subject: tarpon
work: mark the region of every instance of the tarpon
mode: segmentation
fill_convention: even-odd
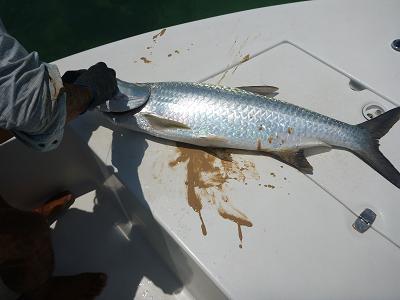
[[[107,113],[116,124],[161,138],[209,148],[228,148],[264,152],[281,160],[305,173],[312,173],[313,169],[304,155],[304,150],[316,147],[331,147],[347,150],[359,157],[394,185],[400,188],[400,173],[379,150],[379,141],[400,118],[400,107],[395,108],[373,119],[356,125],[352,125],[309,110],[274,98],[277,88],[259,86],[232,88],[215,85],[183,82],[167,82],[140,84],[131,84],[119,80],[120,93],[99,109]]]

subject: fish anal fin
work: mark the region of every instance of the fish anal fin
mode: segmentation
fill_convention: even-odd
[[[292,151],[288,150],[285,150],[281,151],[277,151],[267,152],[269,153],[273,156],[286,163],[294,167],[303,173],[308,174],[312,174],[313,172],[313,168],[306,158],[304,154],[304,150],[294,150]]]
[[[256,94],[257,94],[271,98],[279,94],[278,93],[279,88],[272,86],[242,86],[237,88],[243,90]]]
[[[189,126],[183,123],[160,116],[150,113],[143,113],[143,115],[154,128],[161,129],[191,129]]]

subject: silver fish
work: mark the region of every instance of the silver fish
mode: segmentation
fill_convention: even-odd
[[[295,167],[305,173],[312,173],[313,168],[304,156],[304,149],[318,147],[333,147],[348,150],[356,155],[396,186],[400,188],[400,174],[379,150],[379,140],[400,119],[400,107],[391,110],[373,119],[357,125],[351,125],[292,104],[274,99],[277,88],[260,86],[232,88],[206,84],[175,82],[161,82],[145,84],[132,85],[131,89],[124,86],[124,93],[137,94],[137,89],[147,88],[149,92],[135,109],[122,114],[109,115],[115,124],[135,130],[141,131],[160,138],[211,148],[230,148],[265,152]],[[133,105],[124,105],[131,108]]]

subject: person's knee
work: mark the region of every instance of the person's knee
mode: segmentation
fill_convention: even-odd
[[[50,238],[33,236],[29,239],[15,241],[14,247],[15,245],[20,249],[9,249],[10,260],[6,261],[0,275],[2,278],[5,285],[15,292],[23,293],[34,290],[46,282],[52,275],[54,267],[54,257]]]
[[[35,290],[48,281],[51,276],[51,273],[48,268],[42,268],[44,267],[37,268],[37,266],[31,266],[28,264],[22,265],[11,266],[6,270],[2,272],[1,277],[5,285],[11,290],[17,293],[24,293]]]
[[[3,264],[1,275],[5,284],[12,290],[16,292],[24,292],[36,288],[47,281],[53,272],[54,260],[50,234],[50,228],[46,221],[40,214],[20,211],[12,209],[8,212],[0,213],[0,240],[5,242],[0,252],[1,263]]]

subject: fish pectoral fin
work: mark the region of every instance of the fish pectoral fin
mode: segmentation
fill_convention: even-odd
[[[313,168],[308,161],[305,156],[303,150],[294,151],[290,151],[284,150],[286,151],[275,151],[270,153],[274,156],[275,156],[282,161],[290,165],[291,165],[303,173],[308,174],[312,174],[313,172]]]
[[[278,93],[279,88],[272,86],[242,86],[236,88],[243,90],[257,94],[271,98],[279,94]]]
[[[142,114],[149,122],[154,128],[161,129],[191,129],[189,126],[181,122],[169,119],[155,114],[149,113],[142,113]]]

